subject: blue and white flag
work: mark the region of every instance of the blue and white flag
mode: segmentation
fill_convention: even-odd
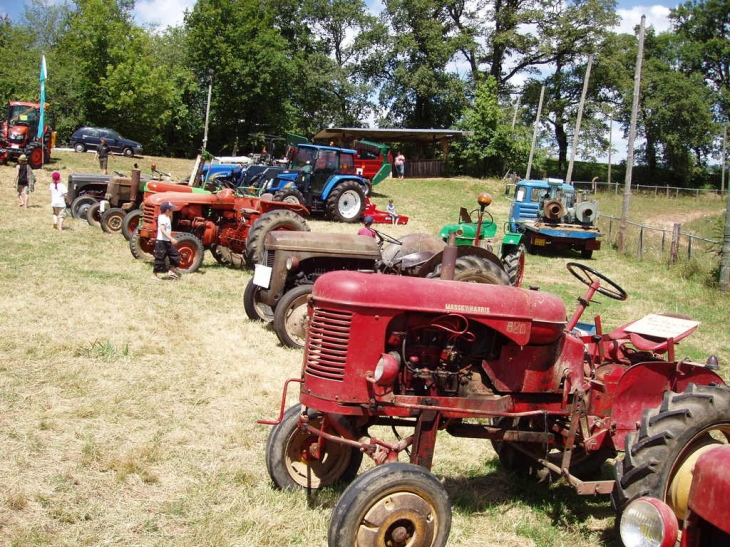
[[[37,135],[37,139],[42,139],[45,123],[44,116],[45,118],[45,81],[47,77],[47,73],[45,56],[43,55],[41,60],[40,79],[40,114]]]

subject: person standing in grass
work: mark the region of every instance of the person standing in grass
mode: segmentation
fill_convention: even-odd
[[[53,223],[53,227],[59,231],[63,231],[63,224],[66,216],[67,196],[68,191],[66,185],[61,182],[61,176],[59,172],[55,171],[52,174],[52,181],[49,186],[49,190],[51,195],[51,203]]]
[[[110,148],[107,144],[106,138],[102,137],[95,153],[95,158],[97,158],[99,162],[100,170],[101,168],[106,176],[108,173],[108,158],[112,153]]]
[[[27,157],[25,154],[21,154],[18,159],[18,163],[16,167],[16,172],[15,183],[18,195],[19,203],[19,207],[28,209],[29,197],[29,193],[34,191],[35,176],[32,169],[27,163]]]
[[[405,162],[405,158],[402,152],[398,152],[394,162],[398,178],[399,179],[404,179]]]
[[[171,220],[172,212],[180,209],[170,202],[167,201],[162,203],[157,221],[158,225],[157,236],[154,249],[154,262],[152,278],[156,280],[160,279],[159,274],[168,272],[167,259],[170,265],[169,271],[171,279],[177,279],[181,277],[181,273],[178,268],[180,261],[180,255],[176,247],[178,241],[172,236],[171,229]]]

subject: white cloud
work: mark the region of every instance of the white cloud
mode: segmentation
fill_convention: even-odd
[[[669,30],[670,26],[669,16],[670,8],[662,5],[652,5],[648,6],[634,6],[629,9],[621,8],[617,9],[617,13],[621,18],[621,22],[615,30],[620,33],[624,33],[634,35],[634,28],[640,24],[642,15],[646,15],[646,28],[652,26],[657,33]]]
[[[162,30],[169,26],[176,26],[183,23],[185,9],[191,10],[195,4],[197,0],[138,0],[135,4],[135,20],[138,24],[145,25],[159,26]]]

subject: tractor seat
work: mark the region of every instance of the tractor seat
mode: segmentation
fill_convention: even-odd
[[[649,314],[643,318],[620,327],[608,334],[608,339],[616,341],[627,340],[637,349],[641,351],[648,351],[659,354],[667,352],[670,338],[675,343],[683,339],[696,330],[700,323],[685,315],[663,314]]]

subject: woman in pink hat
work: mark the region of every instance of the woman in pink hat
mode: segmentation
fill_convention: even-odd
[[[59,172],[55,171],[52,174],[52,181],[49,186],[49,190],[51,195],[51,202],[53,221],[53,227],[61,231],[63,230],[63,223],[66,216],[66,203],[68,191],[66,185],[61,182],[61,176]]]

